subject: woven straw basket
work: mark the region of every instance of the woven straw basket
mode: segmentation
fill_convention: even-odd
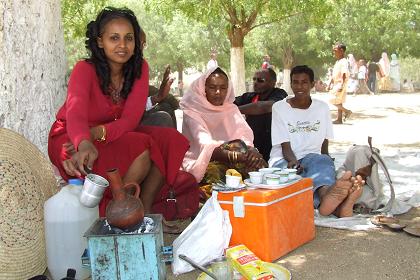
[[[8,129],[0,128],[0,280],[27,279],[44,272],[46,268],[46,259],[43,218],[43,206],[45,201],[57,191],[56,182],[51,164],[37,148],[22,136]]]

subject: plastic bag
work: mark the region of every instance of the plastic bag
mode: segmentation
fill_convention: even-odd
[[[232,227],[229,218],[229,212],[221,208],[217,198],[217,192],[213,192],[212,195],[206,202],[196,217],[192,222],[173,243],[173,253],[174,259],[172,263],[172,272],[177,275],[194,270],[191,265],[178,257],[178,255],[183,254],[187,256],[197,263],[203,265],[213,260],[222,256],[229,244],[232,232]]]

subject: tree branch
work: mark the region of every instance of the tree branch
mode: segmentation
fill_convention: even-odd
[[[229,21],[232,25],[236,25],[239,22],[237,17],[236,10],[232,5],[232,3],[228,3],[227,1],[220,1],[221,5],[223,6],[225,10],[228,14],[230,19]]]
[[[302,14],[305,14],[302,12],[298,12],[293,14],[287,15],[285,16],[272,21],[260,23],[251,27],[250,30],[252,30],[256,28],[256,27],[260,27],[261,26],[270,24],[282,21],[282,20],[295,16]]]

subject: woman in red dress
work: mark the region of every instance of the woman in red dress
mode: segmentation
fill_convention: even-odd
[[[89,170],[106,178],[106,171],[112,168],[118,168],[124,182],[137,182],[142,186],[141,197],[146,213],[150,213],[153,201],[164,183],[173,183],[188,147],[188,140],[173,128],[157,127],[138,127],[145,109],[149,82],[147,62],[144,60],[140,42],[140,27],[134,13],[127,9],[106,8],[98,14],[96,20],[88,23],[86,47],[90,52],[90,57],[76,64],[69,79],[67,98],[57,115],[49,135],[48,153],[53,164],[59,169],[61,176],[65,179],[85,176]],[[113,198],[111,192],[107,189],[99,206],[100,216],[104,216],[107,203]]]

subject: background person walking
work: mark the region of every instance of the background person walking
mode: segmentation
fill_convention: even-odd
[[[335,96],[331,101],[332,104],[336,106],[338,110],[337,119],[332,124],[343,124],[343,112],[345,121],[352,113],[352,111],[347,109],[343,106],[346,98],[346,89],[348,80],[349,72],[348,62],[345,56],[346,46],[342,43],[336,43],[333,48],[334,55],[337,61],[336,62],[333,69],[332,79],[328,87]]]

